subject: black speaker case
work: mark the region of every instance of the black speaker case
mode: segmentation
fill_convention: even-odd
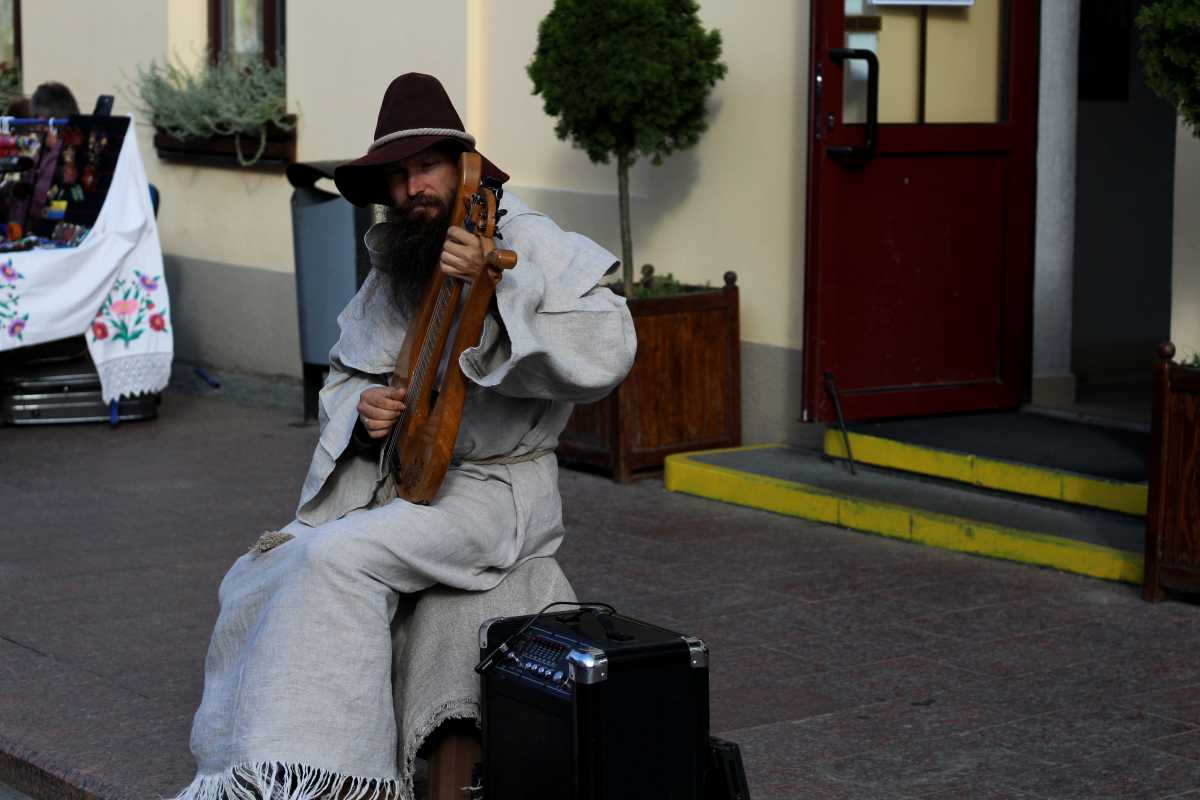
[[[484,752],[484,791],[489,800],[513,800],[548,796],[570,800],[696,800],[705,798],[710,754],[708,702],[708,650],[702,641],[619,615],[605,615],[613,632],[587,621],[596,617],[567,612],[542,617],[525,636],[554,637],[574,645],[564,660],[570,672],[555,689],[552,677],[535,675],[521,665],[520,644],[482,676]],[[481,652],[486,655],[530,620],[528,616],[485,621],[480,631]],[[632,641],[613,641],[607,637],[611,633],[634,637]]]

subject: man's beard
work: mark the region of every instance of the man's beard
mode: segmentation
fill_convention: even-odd
[[[411,316],[419,307],[440,260],[451,218],[449,205],[436,198],[422,195],[385,211],[385,232],[380,243],[382,250],[378,259],[373,259],[374,266],[390,278],[394,303],[406,315]],[[427,212],[411,213],[415,208],[437,208],[437,213],[430,217]]]

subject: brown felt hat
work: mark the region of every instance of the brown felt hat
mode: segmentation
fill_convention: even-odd
[[[446,142],[456,145],[462,150],[475,152],[475,138],[468,133],[440,82],[433,76],[417,73],[407,73],[393,80],[385,93],[378,117],[374,140],[363,157],[335,168],[334,179],[339,190],[346,199],[358,206],[369,204],[393,205],[387,180],[387,166],[439,143]],[[503,183],[510,177],[481,154],[484,177],[492,177]]]

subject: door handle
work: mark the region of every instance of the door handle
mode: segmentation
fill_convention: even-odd
[[[842,48],[833,48],[828,51],[829,58],[840,65],[849,60],[866,60],[868,67],[867,92],[867,114],[865,140],[862,146],[837,145],[826,147],[828,154],[834,158],[862,162],[872,159],[876,152],[878,132],[878,96],[879,62],[875,53],[866,49]]]

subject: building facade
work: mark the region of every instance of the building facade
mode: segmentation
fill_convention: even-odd
[[[826,160],[831,142],[856,147],[865,128],[867,64],[853,58],[836,63],[828,51],[839,45],[878,53],[880,153],[873,164],[838,175],[838,193],[879,166],[898,167],[908,132],[928,128],[923,154],[953,152],[950,129],[975,136],[981,153],[996,153],[993,132],[1024,106],[1030,164],[1001,174],[980,156],[978,194],[1001,179],[1016,205],[978,207],[1016,216],[1002,229],[961,237],[965,243],[996,235],[1015,271],[1014,286],[952,290],[932,308],[909,309],[916,318],[945,320],[916,344],[934,353],[1002,304],[1009,350],[1002,359],[1015,402],[1070,403],[1079,377],[1101,380],[1148,368],[1155,339],[1170,336],[1185,356],[1200,350],[1200,143],[1141,83],[1134,47],[1124,49],[1130,92],[1110,98],[1081,96],[1081,30],[1087,49],[1086,5],[1077,0],[976,0],[956,9],[866,0],[760,0],[751,14],[739,0],[703,0],[700,17],[722,33],[728,74],[711,96],[711,126],[696,148],[674,155],[661,166],[639,163],[631,176],[635,259],[690,282],[720,284],[724,271],[735,270],[741,291],[743,434],[747,444],[800,438],[807,388],[810,417],[819,416],[818,370],[805,377],[805,359],[820,333],[809,317],[835,307],[813,278],[841,261],[815,263],[814,236],[885,240],[896,215],[875,213],[892,195],[876,187],[864,206],[823,196],[814,175],[850,168]],[[583,153],[558,140],[525,71],[551,0],[412,2],[279,0],[289,110],[298,114],[297,159],[307,161],[358,157],[371,141],[379,100],[392,77],[413,70],[439,76],[484,152],[513,176],[509,188],[559,221],[619,253],[616,165],[592,165]],[[289,377],[300,375],[289,186],[283,173],[180,165],[155,158],[152,127],[139,116],[137,130],[148,174],[163,196],[159,221],[174,309],[177,357],[226,369]],[[210,0],[40,0],[20,8],[24,90],[50,79],[70,85],[86,111],[99,93],[117,95],[116,113],[137,111],[131,79],[139,66],[174,58],[193,66],[204,62],[210,37]],[[842,354],[836,368],[848,375],[888,366],[889,340],[911,335],[909,322],[889,335],[878,320],[905,319],[884,309],[843,306],[841,320],[878,343],[871,353]],[[842,89],[836,108],[815,95],[818,80]],[[965,274],[986,252],[949,254]],[[895,258],[916,264],[937,248],[925,244]],[[960,408],[914,405],[913,413],[975,409],[968,401]],[[835,223],[812,212],[819,206],[839,209]],[[841,117],[817,140],[829,108]],[[945,311],[956,302],[977,305],[969,314]],[[918,185],[933,173],[895,174]],[[958,241],[930,227],[930,242]],[[965,352],[991,347],[986,337]],[[1104,150],[1119,139],[1121,155]],[[1140,235],[1146,244],[1121,248]]]

